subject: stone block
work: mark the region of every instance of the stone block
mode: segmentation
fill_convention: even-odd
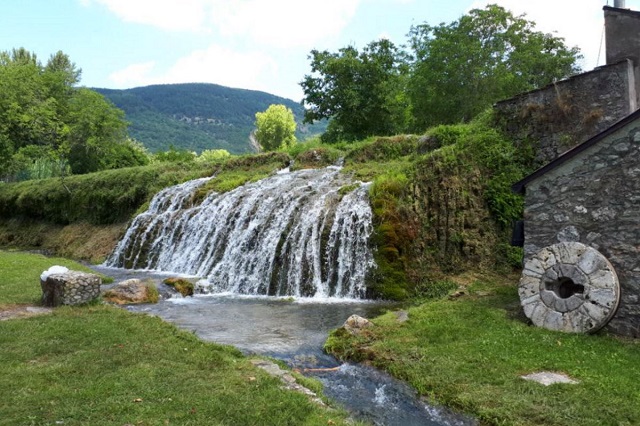
[[[50,307],[54,307],[62,305],[77,305],[87,303],[97,298],[100,294],[101,279],[98,275],[77,271],[69,271],[62,273],[56,273],[45,276],[44,280],[41,279],[42,299],[42,305]]]

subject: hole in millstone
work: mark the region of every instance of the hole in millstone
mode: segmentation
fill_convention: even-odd
[[[566,299],[576,294],[584,294],[584,285],[574,283],[573,280],[567,277],[562,277],[557,280],[550,282],[545,283],[546,289],[555,293],[559,298]]]

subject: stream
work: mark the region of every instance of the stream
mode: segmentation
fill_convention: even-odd
[[[340,368],[333,371],[303,373],[322,381],[324,388],[324,394],[344,407],[357,419],[367,421],[375,425],[404,426],[416,425],[437,426],[463,426],[477,424],[473,420],[453,413],[444,408],[431,406],[419,399],[413,389],[382,372],[366,366],[347,363],[343,364],[323,352],[322,347],[330,331],[341,326],[350,315],[357,314],[366,318],[371,318],[394,306],[388,303],[367,300],[326,298],[292,298],[264,296],[252,296],[223,293],[190,297],[162,298],[158,304],[148,305],[132,305],[125,308],[131,311],[156,315],[183,329],[191,331],[204,340],[238,347],[245,355],[256,354],[284,360],[291,368],[308,369]],[[167,275],[144,271],[92,266],[96,271],[115,278],[115,283],[129,278],[152,279],[158,284]]]

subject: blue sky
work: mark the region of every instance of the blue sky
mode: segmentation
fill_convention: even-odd
[[[81,84],[90,87],[127,88],[159,83],[208,82],[234,87],[260,90],[297,100],[303,98],[299,83],[309,71],[308,52],[313,49],[334,51],[350,44],[359,48],[384,36],[397,44],[404,44],[411,24],[451,22],[475,7],[483,7],[489,3],[498,3],[518,15],[524,13],[537,24],[539,30],[562,36],[570,46],[578,45],[585,57],[582,66],[586,71],[604,62],[604,50],[599,54],[603,23],[602,7],[608,0],[249,0],[2,0],[0,4],[0,51],[23,47],[36,53],[43,62],[53,53],[61,49],[83,70]],[[627,0],[627,7],[640,11],[640,0]]]

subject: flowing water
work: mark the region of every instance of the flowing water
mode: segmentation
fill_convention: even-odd
[[[194,203],[199,190],[210,178],[199,179],[165,189],[153,198],[147,212],[137,216],[107,262],[107,266],[166,271],[206,277],[197,284],[200,292],[273,295],[279,296],[360,298],[365,296],[365,275],[375,265],[369,244],[372,214],[367,197],[367,185],[353,182],[341,173],[338,166],[323,169],[303,170],[294,172],[284,171],[266,179],[242,186],[225,194],[211,193],[199,203]]]
[[[197,296],[164,298],[156,305],[130,306],[130,310],[153,314],[195,333],[204,340],[233,345],[248,354],[260,354],[282,359],[294,368],[315,370],[307,373],[324,382],[326,395],[342,404],[356,417],[381,425],[466,425],[474,422],[443,410],[430,407],[418,399],[409,387],[376,370],[359,365],[341,364],[321,350],[329,331],[342,325],[351,314],[372,317],[389,308],[389,304],[366,300],[365,277],[375,265],[369,243],[372,215],[367,196],[367,185],[352,181],[341,173],[339,166],[324,169],[290,172],[286,170],[266,179],[243,186],[224,194],[210,193],[199,202],[199,190],[205,188],[210,178],[195,180],[163,190],[152,199],[148,211],[136,217],[105,265],[96,269],[119,280],[130,278],[152,278],[162,289],[161,279],[168,275],[183,274],[201,278],[196,285]],[[340,367],[333,371],[317,371],[334,367]]]

